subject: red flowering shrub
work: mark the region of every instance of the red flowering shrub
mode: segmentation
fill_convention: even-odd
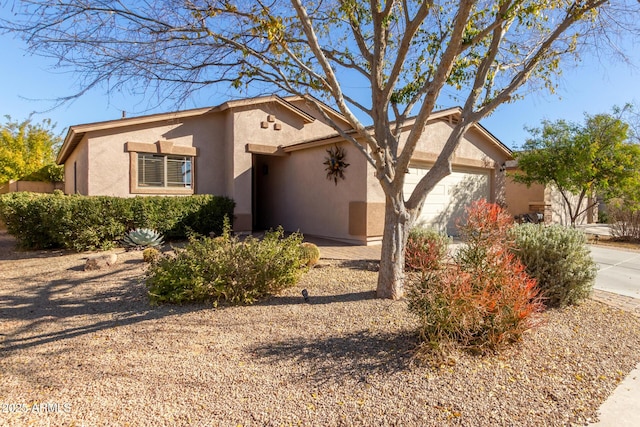
[[[425,272],[438,269],[443,265],[444,259],[447,254],[447,250],[450,239],[446,236],[433,230],[418,227],[411,230],[405,249],[405,268],[412,271]]]
[[[417,315],[420,323],[419,334],[430,350],[442,351],[447,344],[455,344],[472,351],[481,353],[498,350],[505,345],[519,339],[523,332],[535,324],[536,316],[543,308],[539,298],[535,280],[527,275],[524,267],[509,251],[512,241],[508,232],[512,223],[511,217],[498,206],[481,200],[469,206],[467,223],[458,227],[467,244],[460,248],[454,259],[454,264],[444,269],[429,271],[409,286],[408,298],[410,311]]]

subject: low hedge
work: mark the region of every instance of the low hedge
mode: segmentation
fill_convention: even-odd
[[[6,225],[8,232],[17,238],[19,246],[28,249],[62,248],[80,251],[110,248],[122,238],[127,231],[138,227],[155,229],[169,239],[184,238],[191,232],[205,235],[211,232],[221,234],[224,216],[233,218],[234,201],[226,197],[203,195],[180,197],[145,197],[123,198],[104,196],[90,196],[54,194],[43,194],[19,192],[0,196],[0,218]]]

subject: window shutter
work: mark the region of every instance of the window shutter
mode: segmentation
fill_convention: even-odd
[[[181,157],[167,156],[167,186],[174,187],[182,187],[191,188],[191,159],[187,157]]]
[[[164,156],[149,154],[138,154],[138,182],[140,186],[156,186],[160,187],[164,186]]]

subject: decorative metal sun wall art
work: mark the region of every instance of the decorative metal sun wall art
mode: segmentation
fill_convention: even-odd
[[[325,157],[325,161],[322,163],[327,166],[325,169],[327,173],[326,178],[333,181],[337,186],[338,178],[345,179],[344,172],[349,165],[350,164],[345,162],[346,152],[342,147],[336,145],[331,148],[326,150],[329,155],[328,157]]]

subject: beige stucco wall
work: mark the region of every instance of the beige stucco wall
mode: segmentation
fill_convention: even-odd
[[[553,185],[548,185],[545,193],[547,202],[550,207],[549,210],[551,214],[551,222],[555,224],[570,225],[571,223],[569,211],[567,206],[561,194]],[[577,217],[576,224],[579,225],[597,222],[597,206],[596,206],[590,210],[588,210]],[[582,211],[593,202],[592,199],[584,198],[579,209]],[[576,195],[572,194],[568,197],[574,207],[577,205],[579,197]]]
[[[159,141],[169,141],[176,146],[196,147],[198,151],[194,167],[194,184],[198,193],[207,194],[226,195],[225,178],[227,163],[223,148],[225,144],[224,114],[210,115],[184,119],[177,122],[169,122],[130,126],[114,129],[91,132],[87,134],[65,163],[66,193],[73,193],[73,163],[77,162],[78,193],[89,195],[105,195],[123,197],[136,196],[131,192],[130,155],[126,150],[126,144],[131,142],[147,144],[153,144]],[[159,189],[157,193],[145,193],[162,195],[166,193]]]
[[[303,100],[290,100],[290,103],[310,115],[316,118],[316,120],[314,123],[314,127],[322,128],[326,126],[326,122],[324,118],[316,109],[314,106],[308,104]],[[347,122],[340,118],[329,114],[334,123],[344,130],[351,129],[351,125]],[[337,133],[331,128],[327,128],[329,134]],[[318,132],[314,129],[313,134]]]
[[[88,164],[88,184],[87,195],[96,195],[117,196],[121,197],[130,196],[130,157],[123,147],[129,141],[154,143],[152,130],[149,135],[142,135],[142,129],[129,130],[124,129],[112,134],[108,134],[104,131],[88,134],[88,149],[89,153]]]
[[[230,169],[229,158],[224,149],[232,139],[227,124],[229,120],[229,113],[220,114],[211,114],[195,119],[188,120],[179,130],[187,139],[191,139],[193,146],[199,150],[194,164],[195,173],[195,192],[199,194],[207,194],[231,196],[227,189],[228,174]],[[169,133],[166,138],[172,137],[174,133]]]
[[[569,212],[566,204],[560,192],[552,185],[546,185],[535,183],[528,187],[524,184],[514,182],[513,179],[507,176],[506,185],[506,195],[507,209],[512,216],[530,213],[538,211],[543,211],[545,216],[545,223],[551,224],[571,225]],[[591,212],[587,211],[580,215],[577,220],[577,224],[583,224],[596,222],[597,216],[597,207],[594,207]],[[570,195],[569,198],[573,205],[577,204],[578,199],[578,195]],[[593,201],[585,198],[583,201],[581,210],[587,207]]]
[[[243,108],[235,108],[233,114],[233,124],[237,144],[243,151],[246,144],[253,144],[273,146],[287,146],[337,133],[331,127],[319,119],[308,122],[299,114],[275,102],[255,105],[249,105]]]
[[[507,158],[504,152],[490,142],[476,129],[472,128],[465,135],[455,151],[452,163],[455,165],[484,168],[494,168],[500,166]],[[443,120],[437,120],[429,124],[416,146],[416,150],[415,157],[420,160],[429,161],[434,161],[442,150],[454,126]],[[409,134],[408,130],[402,133],[401,144],[404,144]]]
[[[89,171],[88,167],[89,163],[89,154],[87,137],[85,136],[73,152],[68,158],[64,165],[64,179],[65,185],[64,192],[67,194],[88,194],[88,187]]]
[[[545,196],[545,185],[535,183],[528,186],[525,184],[515,182],[507,173],[505,189],[505,199],[507,211],[513,216],[531,213],[537,210],[537,207],[543,207],[543,211],[548,210],[546,208],[548,201]],[[546,218],[547,222],[551,219]]]
[[[23,192],[46,193],[53,193],[54,190],[64,190],[64,182],[55,182],[32,181],[12,180],[0,186],[0,194],[4,194],[14,192]]]
[[[276,147],[281,146],[286,146],[320,137],[334,132],[329,126],[319,120],[309,122],[299,115],[277,103],[268,103],[235,109],[232,114],[232,138],[235,144],[231,143],[233,155],[231,180],[232,196],[236,202],[234,230],[241,231],[251,230],[254,222],[252,207],[252,177],[253,155],[246,150],[248,144]],[[304,164],[305,160],[298,160],[297,156],[290,155],[289,159],[294,159],[284,172],[291,181],[286,185],[296,187],[300,178],[292,175],[292,170],[302,175],[307,175],[304,168],[297,169],[300,163]],[[294,224],[290,221],[293,215],[288,215],[282,219],[282,225],[296,229]],[[286,191],[292,191],[298,194],[294,188]]]
[[[304,234],[365,244],[367,236],[350,234],[349,220],[352,202],[366,201],[366,162],[363,156],[352,146],[347,143],[341,143],[346,152],[345,161],[350,164],[345,170],[345,180],[339,179],[337,183],[327,179],[324,162],[328,154],[326,150],[332,145],[295,151],[284,157],[260,156],[256,179],[261,181],[258,185],[260,193],[258,205],[261,210],[258,214],[264,218],[266,228],[282,225],[285,230],[290,231],[304,230]]]

